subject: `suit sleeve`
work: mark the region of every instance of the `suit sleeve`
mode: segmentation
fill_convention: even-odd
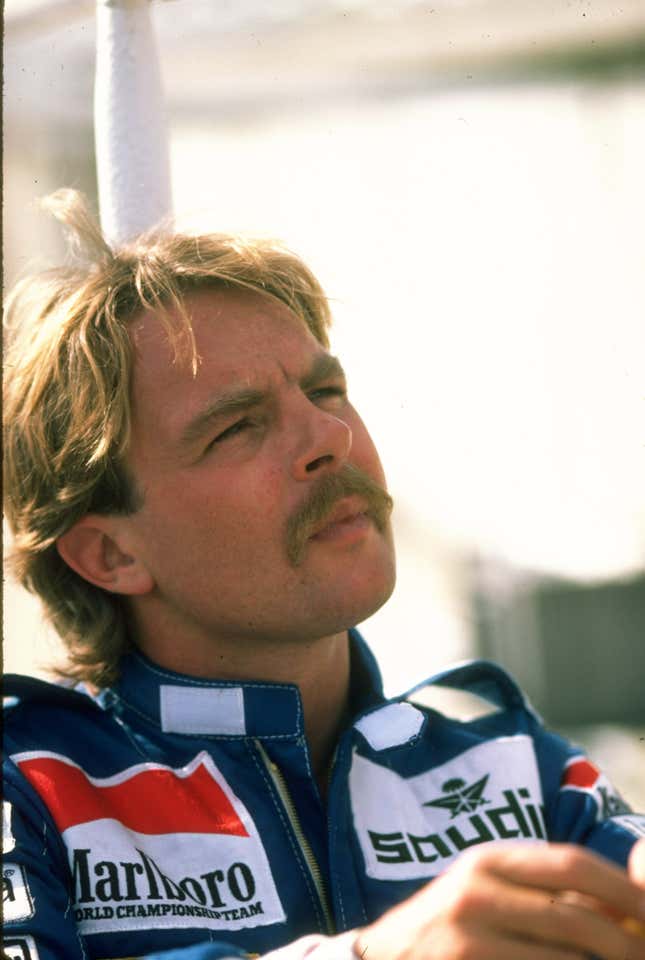
[[[69,870],[58,832],[48,817],[34,805],[12,764],[6,760],[3,805],[3,874],[4,948],[7,955],[38,960],[54,960],[63,956],[72,960],[86,957],[74,921],[70,893]]]
[[[560,737],[550,733],[542,733],[535,743],[542,775],[545,799],[545,816],[549,841],[566,842],[582,845],[625,867],[630,851],[636,842],[645,836],[645,816],[633,811],[607,776],[581,750]]]

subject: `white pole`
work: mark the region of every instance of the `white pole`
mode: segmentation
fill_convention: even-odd
[[[164,114],[161,76],[148,0],[97,0],[97,35],[94,109],[95,123],[95,142],[101,226],[110,246],[118,246],[172,214],[168,139]]]

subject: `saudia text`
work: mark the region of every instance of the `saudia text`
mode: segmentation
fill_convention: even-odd
[[[441,832],[418,836],[410,833],[395,832],[389,833],[368,832],[378,862],[393,864],[412,862],[428,863],[453,857],[458,853],[469,847],[494,840],[524,837],[528,839],[546,839],[542,810],[532,803],[526,802],[528,789],[502,791],[507,803],[479,814],[473,814],[461,821],[460,828],[452,826]]]

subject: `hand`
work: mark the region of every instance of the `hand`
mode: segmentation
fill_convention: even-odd
[[[633,882],[640,886],[645,890],[645,838],[635,844],[631,852],[628,865],[628,871]]]
[[[645,890],[645,839],[638,842],[632,849],[629,860],[628,867],[628,873],[633,882],[641,887]],[[624,921],[624,928],[631,932],[645,938],[645,923],[639,921],[631,917]]]
[[[622,870],[583,848],[568,845],[490,844],[467,852],[439,878],[359,932],[353,950],[363,960],[571,960],[596,956],[606,960],[645,960],[645,940],[624,928],[618,919],[630,915],[645,922],[645,899],[642,888]],[[636,871],[645,866],[645,848],[635,855]]]

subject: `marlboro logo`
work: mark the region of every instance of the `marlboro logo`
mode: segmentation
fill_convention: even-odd
[[[207,753],[203,752],[182,769],[149,763],[135,765],[105,779],[92,776],[67,757],[53,753],[23,754],[13,758],[49,808],[67,846],[75,893],[74,915],[82,934],[160,928],[195,927],[227,931],[281,922],[285,917],[261,838],[251,816]]]
[[[48,807],[61,833],[77,824],[104,819],[114,819],[132,831],[146,834],[183,833],[216,833],[247,836],[244,826],[227,796],[203,761],[178,770],[154,764],[141,764],[108,778],[92,778],[69,759],[51,754],[20,760],[18,764],[22,772],[40,794]]]

